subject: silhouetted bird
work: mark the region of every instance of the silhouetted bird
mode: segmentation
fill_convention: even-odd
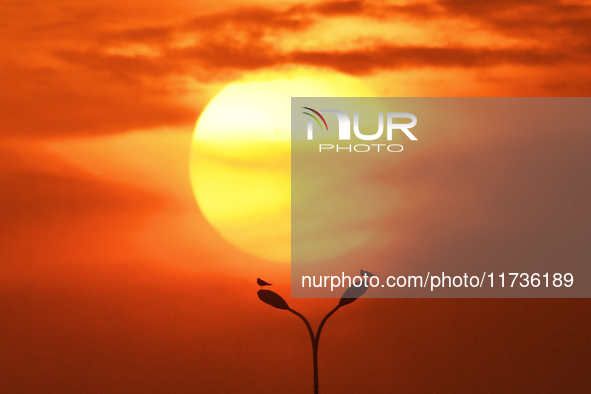
[[[272,285],[272,284],[265,281],[259,278],[257,278],[257,284],[262,287],[264,286],[268,286]]]
[[[368,277],[372,277],[375,276],[375,275],[367,271],[365,271],[361,269],[360,272],[361,276],[364,276],[366,273]]]

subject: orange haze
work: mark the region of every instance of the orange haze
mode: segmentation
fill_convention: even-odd
[[[44,2],[5,2],[2,6],[0,124],[0,393],[289,393],[312,392],[311,349],[304,326],[293,315],[266,306],[256,298],[256,277],[275,283],[275,291],[289,295],[289,267],[250,257],[224,241],[205,221],[193,199],[188,173],[191,133],[202,108],[224,85],[254,70],[317,66],[357,76],[383,96],[588,96],[591,91],[591,6],[581,1],[405,1],[249,2],[242,0],[205,1],[51,0]],[[361,299],[339,312],[327,323],[320,348],[320,385],[322,393],[522,393],[591,392],[591,305],[588,300],[397,300]],[[286,300],[317,323],[336,300]],[[580,143],[579,169],[589,168],[587,136]],[[456,167],[466,169],[474,158],[457,155]],[[532,166],[528,177],[543,177],[548,168]],[[580,233],[588,237],[589,221],[580,220]],[[460,201],[450,201],[449,212],[463,209]],[[419,166],[415,173],[429,178]]]

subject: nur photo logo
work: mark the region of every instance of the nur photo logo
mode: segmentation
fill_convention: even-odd
[[[386,137],[387,141],[392,141],[395,132],[401,132],[412,141],[417,141],[416,136],[409,130],[417,125],[417,118],[414,114],[403,112],[387,112],[385,117],[383,112],[378,112],[378,130],[372,134],[365,134],[360,131],[359,120],[359,112],[353,112],[353,138],[364,141],[374,141],[379,139],[384,133],[384,116],[386,119]],[[349,115],[343,111],[335,109],[322,109],[319,111],[309,107],[301,107],[307,111],[301,112],[308,116],[307,123],[307,140],[314,140],[314,122],[319,126],[320,131],[329,131],[328,124],[322,114],[334,114],[338,122],[338,141],[349,141],[352,139],[351,128],[351,121]],[[319,144],[319,152],[326,151],[333,151],[338,152],[343,151],[364,153],[374,150],[378,152],[382,151],[395,152],[402,152],[403,146],[399,144],[376,144],[357,144],[353,145],[325,144]],[[403,119],[410,120],[410,122],[402,123],[398,122]]]

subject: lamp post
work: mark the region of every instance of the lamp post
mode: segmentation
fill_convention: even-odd
[[[315,335],[312,328],[312,327],[306,318],[300,313],[289,307],[286,301],[278,294],[270,290],[262,289],[257,292],[258,297],[267,304],[279,309],[286,310],[298,316],[305,324],[308,330],[312,344],[313,356],[314,382],[314,394],[319,394],[318,373],[318,346],[321,332],[324,325],[330,316],[331,316],[340,308],[351,303],[364,294],[367,289],[367,283],[363,283],[358,287],[352,286],[347,289],[341,298],[337,306],[326,315],[321,322]]]

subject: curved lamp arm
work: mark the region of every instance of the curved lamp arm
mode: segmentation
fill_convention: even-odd
[[[342,305],[337,305],[334,309],[329,312],[323,319],[320,324],[316,335],[316,344],[318,347],[318,344],[321,332],[324,325],[330,316],[336,312],[341,306]]]
[[[286,309],[300,318],[302,319],[302,320],[305,324],[308,330],[313,346],[315,346],[315,339],[312,327],[311,326],[307,319],[300,313],[291,308]]]

